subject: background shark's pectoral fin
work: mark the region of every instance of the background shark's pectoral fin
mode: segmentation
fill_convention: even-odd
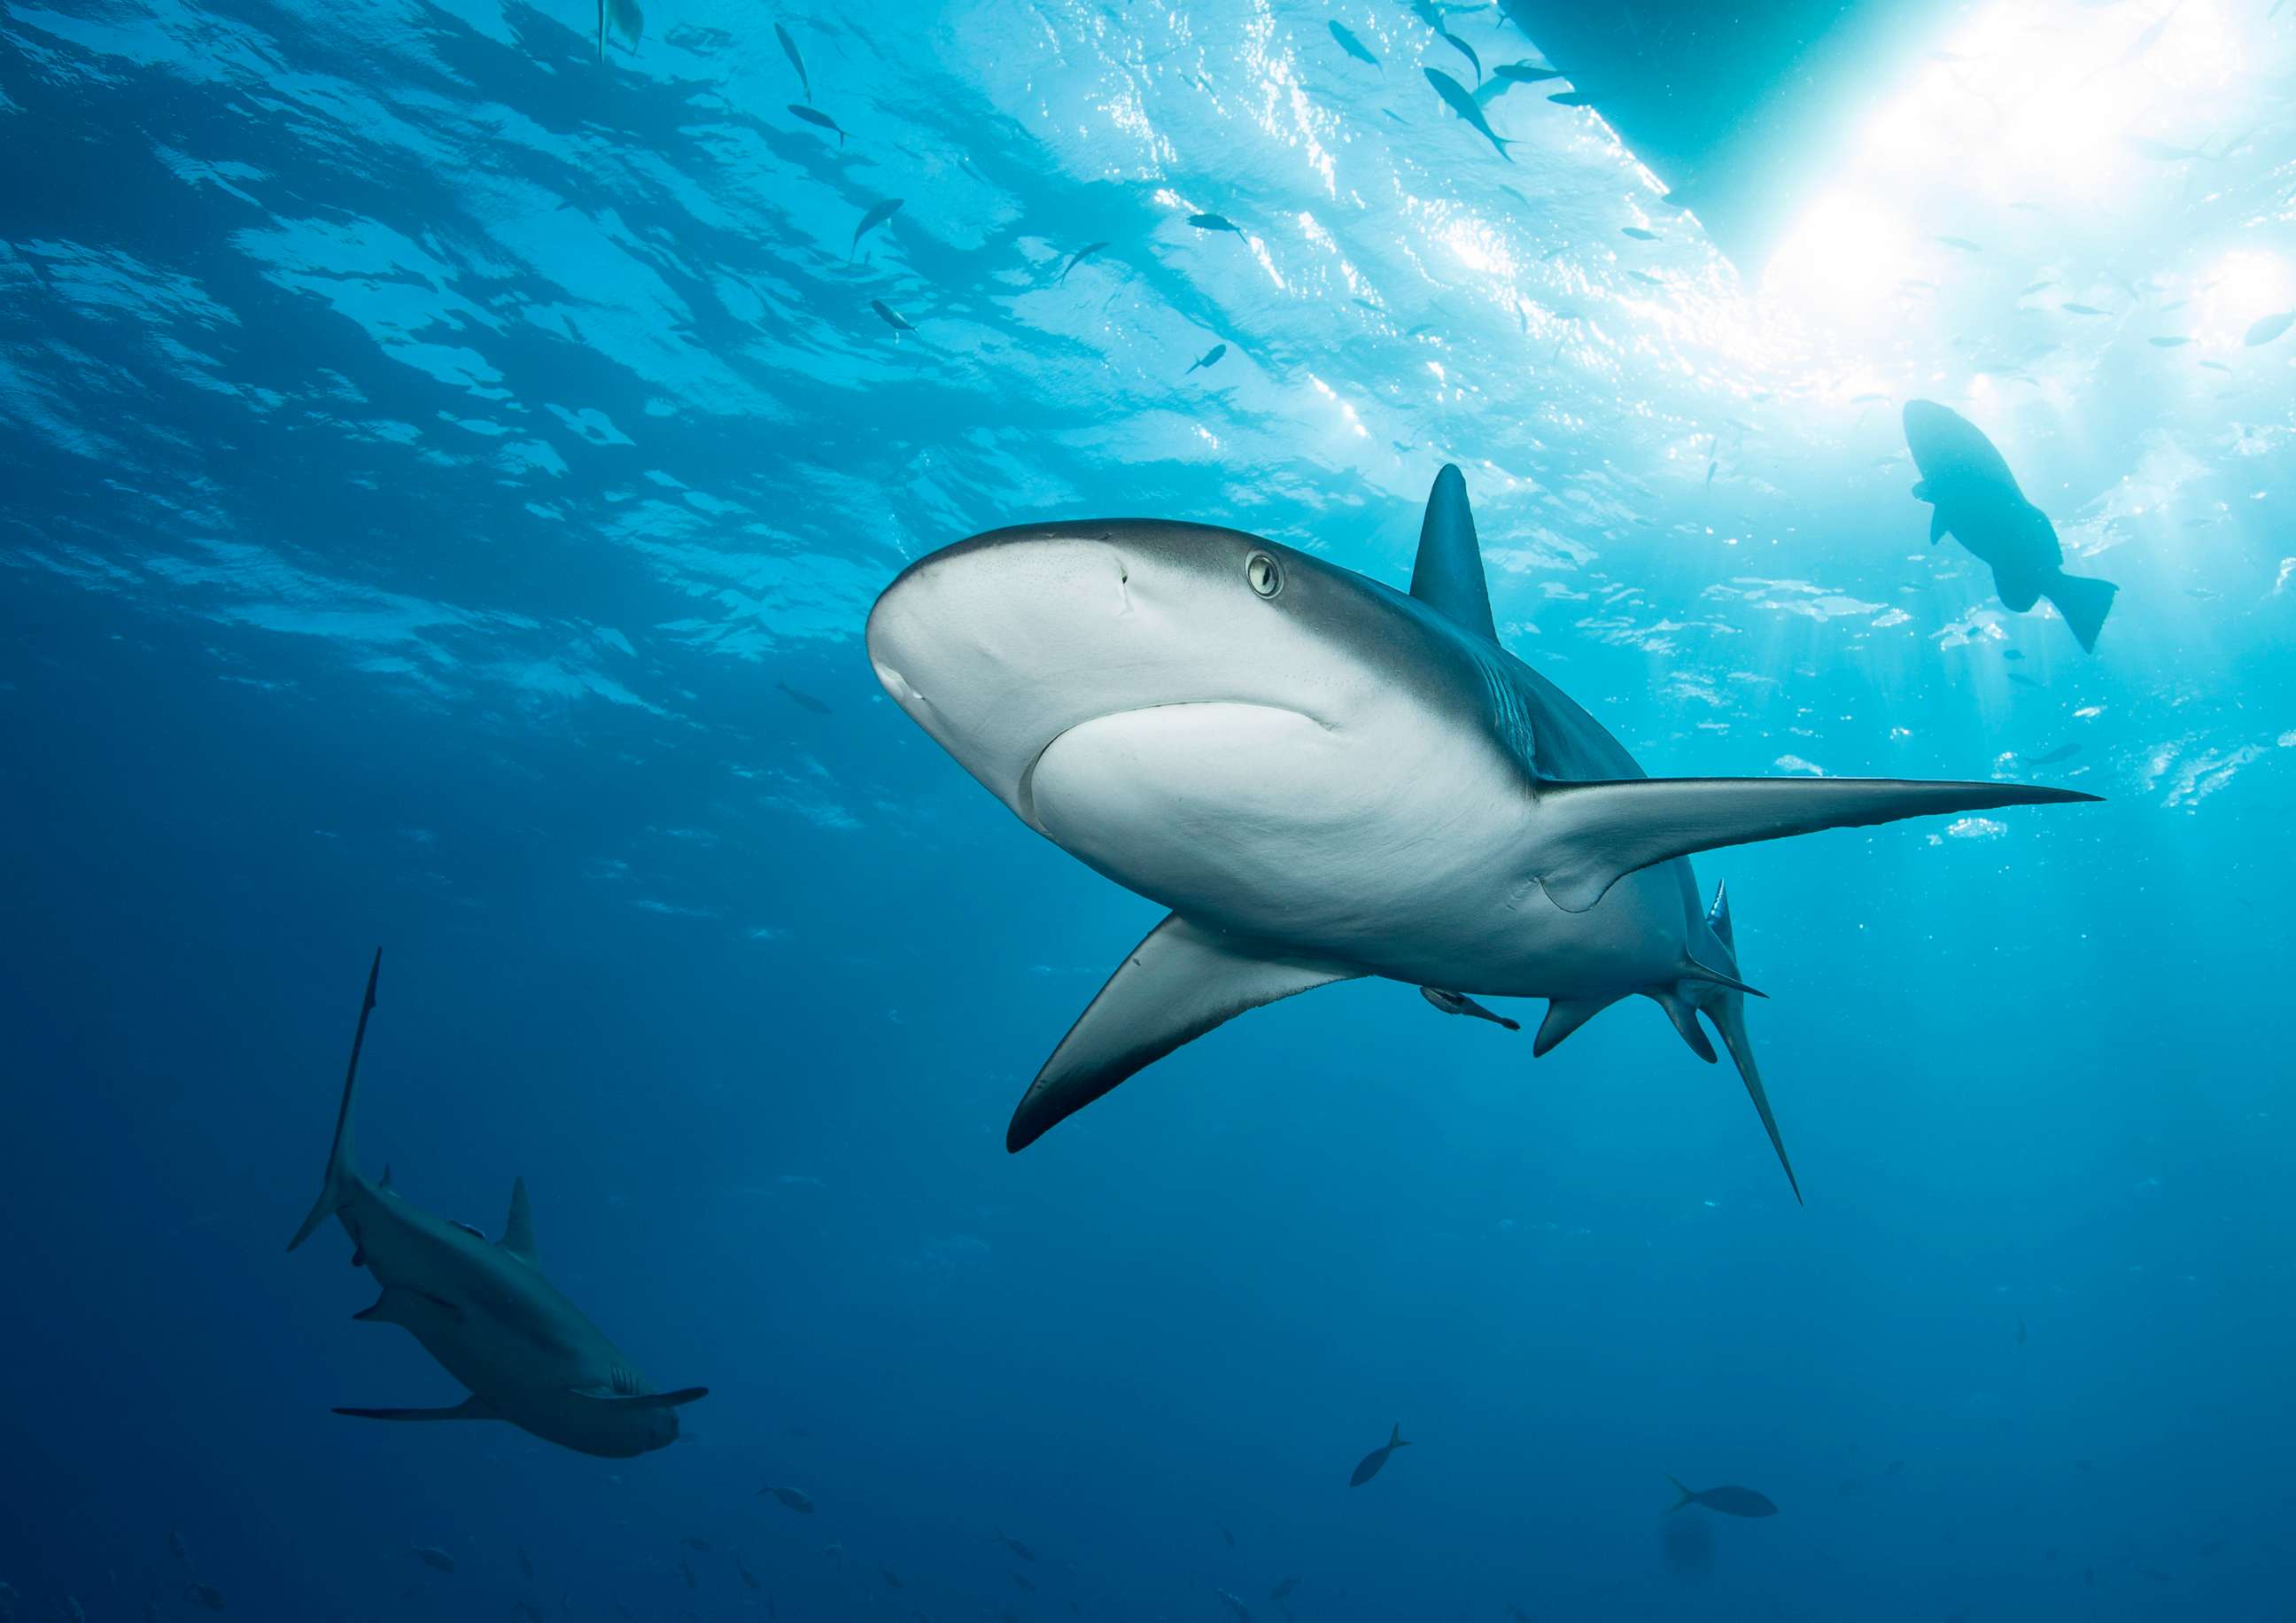
[[[1171,914],[1157,926],[1124,961],[1058,1046],[1026,1092],[1008,1128],[1007,1151],[1018,1152],[1063,1119],[1111,1091],[1136,1071],[1242,1012],[1329,983],[1362,976],[1360,969],[1292,956],[1275,945],[1221,934]]]
[[[402,1285],[386,1285],[373,1306],[354,1315],[354,1320],[393,1324],[411,1329],[444,1321],[460,1324],[465,1316],[462,1308],[448,1299]]]
[[[629,1409],[676,1407],[709,1396],[708,1388],[691,1388],[660,1393],[631,1394],[596,1389],[569,1389],[573,1395],[594,1402]]]
[[[493,1420],[501,1418],[499,1412],[474,1394],[459,1406],[445,1408],[390,1408],[337,1407],[332,1412],[340,1415],[381,1420],[422,1422]]]
[[[2075,791],[2021,783],[1804,777],[1800,778],[1684,778],[1541,783],[1533,814],[1540,824],[1533,874],[1556,905],[1571,913],[1587,912],[1624,874],[1702,850],[1845,827],[1874,825],[1915,816],[1984,810],[2015,805],[2093,801],[2099,797]]]
[[[534,1234],[529,1201],[522,1177],[514,1180],[509,1209],[503,1234],[497,1243],[500,1249],[531,1265],[540,1266]]]

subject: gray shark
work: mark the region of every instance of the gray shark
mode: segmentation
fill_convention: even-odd
[[[1498,643],[1463,476],[1447,466],[1433,485],[1408,596],[1316,556],[1228,529],[1145,520],[1037,523],[980,535],[906,568],[871,610],[865,644],[880,683],[906,712],[1024,823],[1104,875],[1172,910],[1123,962],[1034,1078],[1010,1123],[1006,1146],[1015,1152],[1154,1061],[1247,1010],[1336,982],[1373,975],[1455,994],[1549,998],[1533,1052],[1542,1055],[1609,1004],[1637,993],[1656,1002],[1702,1059],[1717,1058],[1698,1016],[1720,1032],[1791,1182],[1792,1178],[1749,1042],[1727,898],[1702,909],[1687,856],[1723,846],[1915,816],[2096,797],[2026,783],[1810,778],[1651,779],[1594,717]]]
[[[1931,544],[1949,533],[1993,572],[1997,594],[2005,606],[2021,614],[2045,595],[2054,604],[2085,651],[2092,652],[2118,589],[2111,581],[2065,574],[2062,546],[2049,518],[2026,497],[1997,447],[1975,425],[1948,407],[1914,398],[1902,410],[1908,447],[1923,477],[1911,494],[1931,505]]]
[[[678,1406],[708,1395],[705,1388],[658,1392],[541,1273],[526,1187],[515,1181],[503,1237],[492,1244],[474,1229],[424,1213],[397,1195],[387,1168],[379,1183],[367,1180],[353,1164],[353,1111],[356,1074],[380,971],[378,949],[366,983],[321,1195],[287,1249],[297,1249],[332,1216],[339,1217],[354,1243],[353,1265],[367,1267],[382,1288],[377,1301],[355,1318],[403,1325],[472,1395],[449,1408],[338,1408],[338,1414],[396,1421],[501,1420],[570,1450],[607,1457],[629,1457],[664,1447],[679,1436]]]

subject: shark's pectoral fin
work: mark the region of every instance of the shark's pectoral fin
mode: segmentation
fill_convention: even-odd
[[[502,1418],[498,1411],[474,1394],[459,1406],[445,1408],[395,1408],[336,1407],[332,1412],[340,1415],[381,1420],[418,1422],[494,1420]]]
[[[1530,873],[1557,906],[1575,914],[1592,908],[1620,877],[1653,865],[1704,850],[1838,828],[1878,824],[1915,816],[1984,810],[2008,806],[2093,801],[2098,796],[2021,783],[1804,777],[1650,779],[1540,783],[1534,810],[1539,834]]]
[[[372,1306],[352,1316],[355,1320],[393,1324],[414,1330],[425,1324],[444,1320],[459,1324],[465,1316],[463,1308],[446,1298],[406,1286],[387,1285]]]
[[[528,1193],[521,1178],[515,1178],[504,1232],[497,1244],[500,1249],[531,1265],[539,1266]]]
[[[1049,1058],[1025,1094],[1008,1127],[1007,1149],[1017,1152],[1061,1120],[1113,1089],[1135,1072],[1242,1012],[1332,982],[1360,977],[1363,970],[1298,957],[1272,944],[1226,935],[1168,915],[1128,956]]]
[[[622,1393],[605,1389],[569,1389],[570,1395],[590,1401],[626,1409],[637,1409],[676,1407],[709,1396],[708,1388],[692,1388],[660,1393],[637,1394]]]
[[[1948,526],[1945,515],[1941,508],[1933,510],[1929,530],[1930,545],[1936,545],[1948,532]]]

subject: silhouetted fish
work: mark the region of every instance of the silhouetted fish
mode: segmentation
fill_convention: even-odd
[[[1975,253],[1983,251],[1982,245],[1965,237],[1940,234],[1933,239],[1944,245],[1966,252]]]
[[[1592,93],[1576,90],[1550,94],[1546,99],[1551,103],[1563,107],[1577,108],[1592,106],[1596,99]]]
[[[1184,376],[1201,369],[1207,369],[1218,364],[1226,352],[1227,346],[1223,342],[1215,345],[1188,368]]]
[[[2078,742],[2062,743],[2043,753],[2021,757],[2025,765],[2031,766],[2045,766],[2063,761],[2080,752],[2082,746]],[[2023,1322],[2021,1318],[2019,1322],[2019,1337],[2021,1344],[2024,1338]]]
[[[1429,68],[1423,70],[1425,78],[1447,106],[1491,143],[1503,158],[1512,160],[1506,151],[1509,143],[1496,135],[1488,124],[1481,109],[1470,93],[1455,79],[1439,70]]]
[[[994,1539],[1020,1559],[1033,1562],[1037,1559],[1031,1548],[1019,1539],[1004,1535],[998,1529],[994,1532]]]
[[[2296,324],[2296,310],[2264,316],[2251,324],[2243,339],[2245,347],[2258,347],[2269,343],[2288,331],[2292,324]]]
[[[760,1579],[747,1566],[745,1561],[737,1554],[734,1560],[737,1573],[746,1586],[755,1593],[761,1588]]]
[[[1250,1623],[1250,1616],[1248,1607],[1238,1596],[1224,1589],[1216,1589],[1214,1593],[1220,1601],[1228,1607],[1240,1623]]]
[[[780,1504],[796,1512],[802,1514],[815,1514],[815,1504],[808,1494],[793,1487],[781,1486],[769,1486],[759,1490],[760,1496],[771,1496]],[[783,685],[783,692],[793,692]]]
[[[1623,234],[1638,241],[1646,242],[1659,241],[1658,234],[1638,226],[1621,227]]]
[[[916,329],[906,317],[882,300],[872,299],[870,307],[887,324],[898,332],[913,332]]]
[[[1400,1439],[1398,1423],[1393,1427],[1388,1442],[1362,1459],[1353,1471],[1350,1480],[1350,1487],[1364,1485],[1379,1472],[1397,1448],[1412,1445],[1407,1440]]]
[[[1538,63],[1520,62],[1499,65],[1492,70],[1494,77],[1513,83],[1533,84],[1563,77],[1559,70]]]
[[[414,1546],[413,1551],[423,1563],[437,1570],[450,1573],[455,1571],[456,1564],[453,1557],[443,1549],[431,1546]]]
[[[2104,316],[2109,313],[2098,307],[2077,302],[2067,302],[2060,306],[2064,312],[2077,316],[2093,317]]]
[[[903,207],[905,199],[895,198],[879,201],[865,210],[853,234],[849,251],[849,264],[857,250],[859,242],[868,232],[890,220]]]
[[[799,104],[787,104],[787,111],[800,120],[833,132],[838,135],[840,147],[845,143],[847,135],[832,117],[809,106]]]
[[[1776,1505],[1759,1492],[1745,1488],[1727,1485],[1703,1491],[1693,1491],[1669,1476],[1668,1480],[1676,1487],[1680,1496],[1669,1511],[1677,1511],[1688,1505],[1695,1504],[1728,1515],[1750,1518],[1767,1517],[1778,1513]]]
[[[1997,594],[2005,607],[2022,613],[2045,595],[2056,606],[2085,650],[2092,650],[2118,590],[2112,583],[2065,574],[2062,547],[2048,517],[2025,497],[2000,453],[1980,430],[1957,414],[1932,402],[1914,399],[1903,408],[1908,447],[1923,476],[1912,494],[1934,506],[1930,532],[1931,545],[1948,533],[1993,571]]]
[[[785,55],[800,76],[805,101],[810,103],[811,96],[809,78],[797,45],[786,29],[777,21],[775,25],[775,31]]]
[[[1224,232],[1234,234],[1240,237],[1244,234],[1240,227],[1221,215],[1215,213],[1201,213],[1189,217],[1187,223],[1200,230],[1210,232]]]
[[[1107,249],[1111,244],[1106,242],[1096,242],[1086,245],[1074,252],[1064,264],[1056,279],[1056,285],[1065,282],[1066,277],[1078,264]]]
[[[1381,67],[1380,61],[1356,35],[1337,20],[1331,20],[1328,25],[1332,36],[1349,56],[1372,66]]]

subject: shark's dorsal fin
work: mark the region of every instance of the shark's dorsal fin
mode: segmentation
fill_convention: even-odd
[[[1469,632],[1496,643],[1497,640],[1490,607],[1484,568],[1463,475],[1456,465],[1447,464],[1437,476],[1425,512],[1411,586],[1411,595]]]
[[[1111,1091],[1136,1071],[1243,1012],[1338,980],[1358,978],[1364,971],[1339,964],[1309,961],[1277,947],[1201,927],[1174,914],[1167,916],[1124,960],[1032,1081],[1008,1127],[1007,1151],[1019,1152],[1062,1119]]]
[[[1731,953],[1734,961],[1734,941],[1726,883],[1718,883],[1714,900],[1707,914],[1707,923],[1724,947]]]
[[[538,1266],[539,1261],[533,1227],[529,1196],[521,1176],[515,1179],[504,1232],[498,1242],[499,1248],[531,1265]]]

